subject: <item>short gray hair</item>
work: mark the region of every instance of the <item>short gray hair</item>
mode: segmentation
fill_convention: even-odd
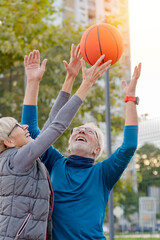
[[[6,146],[4,144],[4,140],[8,138],[8,135],[11,130],[13,127],[16,122],[17,124],[17,120],[11,117],[3,117],[1,118],[0,119],[0,153],[4,151],[5,149],[6,151]]]
[[[96,160],[101,156],[104,149],[104,135],[102,131],[101,132],[100,128],[99,128],[94,124],[96,123],[90,122],[86,123],[83,125],[91,128],[95,130],[98,136],[99,144],[101,148],[101,152],[100,150],[99,154],[96,155],[95,160]]]

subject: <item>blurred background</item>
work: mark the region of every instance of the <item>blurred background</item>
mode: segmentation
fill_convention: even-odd
[[[0,117],[5,116],[13,116],[20,122],[25,85],[25,76],[23,64],[24,56],[34,49],[38,49],[41,54],[41,58],[47,58],[48,60],[45,74],[41,82],[38,105],[39,113],[38,117],[39,121],[39,127],[42,127],[48,116],[51,107],[55,100],[64,81],[66,72],[63,64],[63,60],[69,61],[70,55],[71,43],[78,44],[84,31],[91,25],[96,23],[105,22],[113,25],[118,28],[122,35],[124,43],[124,52],[119,62],[112,66],[109,73],[110,81],[111,122],[112,152],[121,144],[123,136],[124,116],[124,105],[123,94],[121,84],[122,79],[129,81],[135,65],[142,61],[142,72],[137,89],[137,94],[140,98],[140,105],[138,106],[139,124],[139,137],[138,150],[121,178],[115,186],[113,191],[114,201],[114,209],[113,207],[115,239],[160,239],[160,113],[159,104],[160,70],[159,65],[160,46],[159,15],[160,4],[159,0],[54,0],[7,0],[0,0],[0,113]],[[88,121],[95,122],[106,134],[105,113],[105,101],[104,78],[97,81],[72,123],[70,127],[58,140],[54,145],[58,149],[64,154],[68,154],[67,149],[70,131],[73,127]],[[81,71],[75,81],[72,93],[73,95],[80,84],[82,77]],[[106,209],[106,216],[104,226],[104,231],[107,237],[109,235],[108,216],[108,209]],[[100,160],[101,161],[106,158],[106,152],[105,150]]]

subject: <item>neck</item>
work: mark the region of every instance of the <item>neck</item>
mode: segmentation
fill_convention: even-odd
[[[79,169],[89,168],[93,166],[94,164],[94,159],[92,158],[86,157],[75,155],[70,155],[67,159],[67,165],[70,167],[81,168]]]
[[[81,151],[71,151],[71,155],[76,155],[82,157],[91,158],[95,159],[95,155],[93,152],[92,154]]]

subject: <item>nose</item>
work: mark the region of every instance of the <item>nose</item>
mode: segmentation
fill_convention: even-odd
[[[85,128],[81,128],[79,131],[79,133],[85,133]]]
[[[25,124],[24,126],[23,124],[23,129],[26,130],[30,127],[29,126]]]

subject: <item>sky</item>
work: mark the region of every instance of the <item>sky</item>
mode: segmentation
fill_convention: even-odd
[[[150,118],[152,118],[156,116],[160,116],[160,0],[129,0],[130,26],[131,53],[131,68],[133,74],[134,66],[141,62],[142,62],[142,67],[140,79],[138,81],[136,95],[140,97],[140,102],[138,108],[138,115],[140,116],[147,113]]]

